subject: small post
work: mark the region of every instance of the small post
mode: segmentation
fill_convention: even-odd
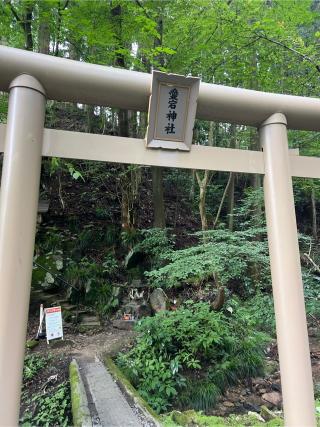
[[[265,172],[264,181],[265,203],[271,270],[277,334],[277,338],[280,366],[285,426],[307,427],[316,426],[312,375],[303,289],[295,211],[291,174],[290,172],[286,122],[286,118],[282,113],[277,113],[268,118],[260,127],[260,136],[264,153]]]
[[[39,82],[34,78],[28,75],[21,75],[12,81],[10,89],[8,117],[2,175],[0,201],[0,426],[17,426],[19,418],[20,397],[28,315],[31,278],[39,192],[43,131],[45,111],[45,91]]]

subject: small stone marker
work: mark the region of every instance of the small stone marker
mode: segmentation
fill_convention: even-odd
[[[166,302],[167,298],[165,293],[164,292],[161,288],[157,288],[151,293],[150,298],[150,304],[152,308],[155,312],[163,311],[166,310]]]

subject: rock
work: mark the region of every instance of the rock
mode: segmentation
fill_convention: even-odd
[[[146,317],[151,316],[151,309],[149,304],[145,303],[144,303],[139,306],[138,317],[139,319],[143,317]]]
[[[260,411],[260,407],[258,405],[246,402],[243,405],[244,409],[254,412],[258,412]]]
[[[227,398],[228,401],[235,402],[239,400],[239,393],[237,393],[233,391],[226,394]]]
[[[178,412],[180,411],[173,411],[172,414],[172,420],[176,423],[181,426],[185,426],[186,427],[193,423],[195,416],[195,415],[194,411]]]
[[[278,362],[277,362],[273,360],[269,360],[266,362],[265,371],[266,375],[271,375],[278,371],[279,369],[279,367]]]
[[[133,320],[127,320],[117,319],[112,322],[113,327],[114,327],[121,330],[132,330],[134,325],[137,322]]]
[[[309,337],[317,337],[318,335],[318,328],[310,327],[308,330]]]
[[[28,340],[27,339],[26,346],[28,349],[32,349],[38,345],[39,343],[39,341],[32,339]]]
[[[234,404],[232,402],[228,401],[224,401],[223,404],[225,407],[234,407]]]
[[[256,412],[249,411],[248,414],[248,416],[254,417],[255,418],[261,422],[265,422],[264,418],[258,413]]]
[[[123,306],[121,310],[121,313],[131,314],[132,315],[134,319],[139,319],[143,317],[146,317],[151,315],[151,309],[149,305],[144,300],[140,303],[135,301],[131,301]]]
[[[268,402],[274,406],[278,407],[281,405],[282,399],[281,394],[278,392],[274,391],[272,392],[263,394],[261,398],[267,402]]]
[[[255,385],[263,385],[265,384],[265,380],[262,378],[256,378],[252,379],[252,384]]]
[[[269,409],[264,405],[262,405],[261,408],[260,414],[262,418],[266,421],[269,421],[276,418],[276,415]]]
[[[281,393],[281,385],[278,383],[272,383],[271,386],[272,390],[276,391]]]
[[[124,264],[125,268],[128,269],[134,268],[138,265],[142,264],[145,260],[146,258],[146,254],[140,251],[139,251],[132,249],[127,255],[125,259]]]
[[[260,388],[262,389],[259,389],[259,393],[262,394],[264,394],[268,391],[264,388]]]
[[[151,293],[150,298],[150,303],[152,308],[156,313],[161,311],[166,310],[166,304],[167,298],[165,293],[164,292],[161,288],[157,288]]]

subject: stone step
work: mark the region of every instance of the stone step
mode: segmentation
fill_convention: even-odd
[[[77,311],[77,305],[73,305],[68,303],[61,303],[61,301],[59,301],[59,303],[61,306],[63,310],[73,311]]]
[[[86,324],[87,325],[92,324],[96,324],[100,326],[100,322],[98,318],[95,316],[82,316],[80,324],[82,325]]]
[[[80,359],[76,359],[80,368],[80,372],[86,393],[90,412],[94,425],[106,427],[143,427],[141,423],[110,374],[106,369],[102,362],[96,359]]]

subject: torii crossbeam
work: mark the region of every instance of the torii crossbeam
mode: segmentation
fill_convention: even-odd
[[[315,131],[320,131],[320,103],[319,99],[274,94],[201,83],[198,100],[197,117],[205,120],[220,121],[258,127],[264,152],[211,147],[193,146],[190,152],[147,149],[144,140],[43,129],[46,98],[50,99],[147,111],[151,85],[151,75],[63,59],[0,46],[0,90],[10,92],[7,125],[0,125],[0,149],[4,154],[0,201],[0,425],[11,426],[18,424],[20,393],[31,278],[41,163],[42,156],[47,156],[181,168],[200,169],[264,174],[265,204],[278,343],[285,422],[286,426],[316,426],[315,417],[312,376],[294,204],[292,184],[292,176],[320,178],[320,159],[300,156],[288,149],[287,128]],[[12,323],[12,312],[15,318]]]

